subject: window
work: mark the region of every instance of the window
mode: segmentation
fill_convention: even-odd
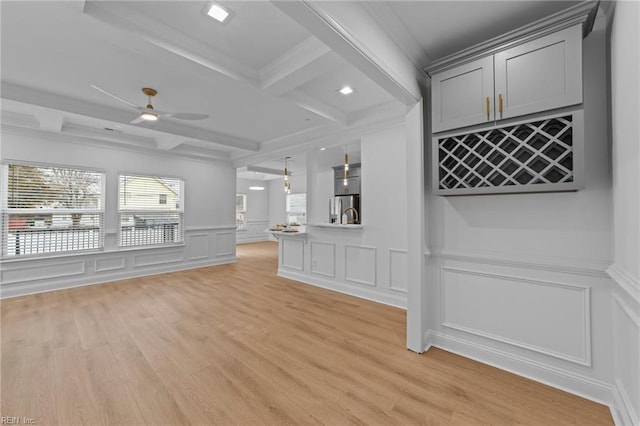
[[[143,176],[127,174],[120,174],[118,196],[119,202],[120,234],[119,243],[121,247],[159,245],[173,244],[183,242],[183,193],[184,181],[180,179],[154,176]]]
[[[104,173],[95,170],[28,164],[3,164],[2,172],[2,256],[7,257],[31,255],[41,255],[55,253],[99,249],[103,247],[104,239],[103,225],[104,211]]]
[[[246,194],[236,194],[236,230],[242,230],[246,229],[245,215],[246,211]]]
[[[301,193],[297,194],[286,194],[286,223],[290,225],[302,225],[306,224],[306,193]]]

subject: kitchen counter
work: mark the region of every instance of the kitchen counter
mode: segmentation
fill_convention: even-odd
[[[362,224],[353,224],[325,223],[321,223],[319,224],[309,224],[306,226],[315,227],[331,228],[340,229],[361,229],[365,226]]]

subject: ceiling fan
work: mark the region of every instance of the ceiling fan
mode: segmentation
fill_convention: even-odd
[[[157,95],[158,92],[152,88],[141,88],[142,92],[148,97],[148,103],[145,107],[137,105],[105,90],[97,86],[92,84],[91,87],[104,94],[139,111],[140,112],[139,116],[130,122],[130,124],[137,124],[146,121],[157,121],[161,117],[169,117],[182,120],[201,120],[210,117],[206,114],[190,113],[172,113],[160,111],[154,108],[151,102],[151,98]]]

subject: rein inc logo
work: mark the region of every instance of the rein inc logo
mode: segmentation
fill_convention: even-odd
[[[6,416],[1,416],[0,419],[0,424],[5,425],[19,425],[23,424],[28,425],[32,425],[36,424],[35,419],[27,417],[23,417],[13,416],[14,417]]]

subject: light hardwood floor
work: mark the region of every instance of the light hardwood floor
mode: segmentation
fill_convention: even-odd
[[[612,420],[607,407],[435,348],[420,356],[405,349],[405,311],[276,277],[277,247],[274,242],[238,246],[238,263],[35,295],[2,301],[1,415],[35,418],[37,425],[106,424],[178,424],[279,425],[290,424],[365,425],[454,424],[610,425]]]

